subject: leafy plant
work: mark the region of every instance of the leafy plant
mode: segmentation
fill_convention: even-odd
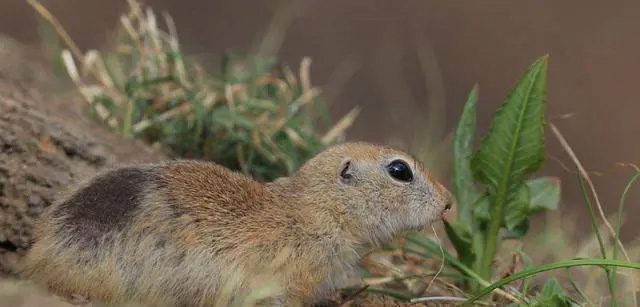
[[[514,303],[536,306],[575,306],[580,304],[566,292],[555,278],[548,279],[540,291],[529,295],[529,278],[539,273],[551,270],[579,266],[601,266],[605,271],[609,283],[611,304],[616,306],[616,267],[639,269],[640,263],[617,260],[618,244],[614,243],[613,258],[608,260],[590,200],[584,192],[583,177],[579,179],[603,259],[577,259],[536,266],[520,248],[513,251],[525,260],[527,267],[518,273],[513,272],[491,285],[494,278],[493,267],[500,242],[507,239],[520,239],[528,232],[530,215],[547,210],[555,210],[560,200],[560,181],[553,177],[526,178],[541,167],[544,156],[544,117],[546,86],[547,57],[545,56],[534,62],[517,84],[497,113],[489,131],[474,153],[473,148],[473,137],[475,130],[475,110],[478,98],[477,85],[471,91],[456,130],[454,142],[454,165],[453,182],[458,211],[457,220],[450,222],[445,221],[445,231],[457,253],[457,257],[446,251],[437,252],[441,247],[436,242],[418,234],[408,235],[405,251],[423,257],[438,257],[466,277],[465,282],[468,289],[477,294],[465,303],[469,304],[494,291]],[[618,242],[622,208],[630,187],[640,176],[636,168],[636,173],[625,188],[620,202],[614,240]],[[512,287],[500,289],[519,279],[525,280],[519,290]],[[569,278],[574,288],[585,300],[589,301],[582,290]]]
[[[457,201],[458,211],[458,221],[445,223],[447,233],[458,254],[460,261],[486,279],[490,280],[492,276],[492,264],[501,239],[523,237],[529,226],[529,218],[532,214],[548,209],[555,209],[559,201],[559,181],[554,178],[545,177],[528,180],[524,177],[541,167],[544,156],[544,109],[546,89],[547,56],[537,60],[522,77],[497,113],[489,131],[482,141],[477,151],[473,153],[473,137],[475,129],[475,108],[478,97],[477,87],[472,90],[464,109],[456,131],[454,143],[454,193]],[[482,185],[483,189],[479,189],[476,181]],[[500,233],[501,229],[507,230],[504,235]]]

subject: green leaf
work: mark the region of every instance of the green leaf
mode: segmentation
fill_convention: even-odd
[[[542,177],[527,181],[516,190],[511,197],[511,199],[507,204],[505,215],[505,224],[507,231],[505,238],[515,239],[523,237],[529,229],[529,223],[528,216],[544,210],[551,210],[556,209],[560,200],[560,182],[558,178],[552,177]]]
[[[473,158],[471,163],[472,171],[477,179],[488,186],[491,192],[495,193],[504,201],[508,192],[515,190],[521,181],[524,175],[538,169],[542,164],[544,157],[543,139],[544,117],[544,103],[546,92],[547,55],[536,61],[520,80],[501,108],[497,112],[489,132],[483,140],[479,149]]]
[[[526,184],[522,184],[511,197],[506,206],[506,211],[504,217],[504,224],[508,230],[512,230],[525,221],[529,215],[529,206],[530,194],[528,186]]]
[[[556,177],[542,177],[530,180],[525,183],[529,188],[531,197],[529,209],[530,213],[536,213],[545,210],[553,210],[557,209],[560,199],[560,180]]]
[[[471,171],[471,164],[473,139],[476,123],[476,105],[478,98],[478,86],[474,86],[469,95],[456,129],[453,148],[453,170],[454,194],[457,202],[458,222],[462,224],[470,226],[472,218],[472,205],[479,197],[479,192],[474,184],[473,175]]]
[[[573,306],[572,301],[566,294],[556,279],[556,278],[551,277],[545,284],[542,290],[535,298],[535,303],[531,306],[537,306],[564,307]]]
[[[479,223],[484,222],[488,222],[490,219],[490,201],[488,195],[485,194],[480,197],[474,204],[473,208],[473,212],[474,222]]]
[[[520,223],[514,226],[505,233],[503,238],[506,239],[517,239],[522,238],[526,234],[530,227],[530,223],[528,218],[526,218]]]
[[[538,169],[542,164],[544,157],[544,103],[546,92],[547,55],[537,60],[529,69],[516,85],[512,92],[497,112],[488,134],[483,140],[471,163],[472,172],[478,180],[486,185],[491,200],[489,225],[485,237],[485,246],[478,269],[483,277],[490,278],[493,259],[498,246],[500,229],[503,224],[505,207],[512,195],[521,184],[525,175]]]
[[[445,220],[444,222],[445,230],[449,239],[456,250],[458,255],[458,259],[465,264],[469,266],[473,264],[475,257],[472,246],[472,240],[471,233],[466,229],[468,228],[456,223],[450,223]]]

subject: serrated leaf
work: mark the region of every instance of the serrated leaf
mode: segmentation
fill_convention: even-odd
[[[471,164],[472,170],[476,178],[481,182],[487,185],[491,192],[497,194],[499,199],[506,200],[506,194],[515,190],[525,174],[535,171],[541,166],[544,156],[543,148],[544,104],[546,89],[547,55],[538,59],[534,63],[520,80],[502,106],[497,112],[489,132],[482,142],[478,151],[473,158]]]
[[[513,230],[519,225],[523,223],[527,218],[529,214],[529,206],[530,194],[528,186],[525,184],[521,184],[511,196],[506,206],[506,210],[504,216],[504,223],[508,231],[509,230]]]
[[[472,241],[471,233],[466,229],[469,227],[465,227],[458,223],[450,223],[445,220],[444,222],[445,230],[449,239],[456,250],[458,254],[458,258],[462,262],[468,266],[472,264],[475,259],[475,255],[473,254]]]
[[[526,210],[517,210],[511,213],[505,212],[505,208],[523,182],[523,177],[527,174],[538,169],[541,165],[544,158],[544,104],[546,92],[547,55],[536,60],[519,81],[505,102],[497,112],[490,129],[470,163],[474,177],[487,186],[487,191],[490,196],[489,221],[489,229],[486,235],[487,246],[481,260],[481,269],[485,276],[489,276],[498,237],[500,226],[505,224],[512,229],[527,219]],[[506,223],[505,214],[511,215]]]
[[[500,237],[500,229],[505,223],[505,208],[523,182],[524,176],[540,167],[544,158],[544,106],[546,91],[546,76],[548,56],[543,56],[534,62],[517,84],[496,114],[488,133],[482,141],[478,150],[472,159],[471,164],[472,173],[477,180],[486,186],[486,191],[490,197],[489,222],[484,239],[486,246],[480,258],[478,269],[483,278],[491,278],[492,265]],[[512,227],[521,223],[509,222]]]
[[[471,225],[473,210],[472,204],[479,198],[479,192],[474,184],[474,180],[471,168],[471,164],[473,139],[476,123],[476,105],[478,98],[478,86],[474,86],[469,95],[456,129],[453,148],[453,170],[454,192],[458,214],[458,223],[465,225]]]
[[[532,213],[536,213],[545,210],[553,210],[557,209],[560,199],[560,194],[561,190],[559,177],[541,177],[535,179],[529,180],[525,183],[529,188],[531,198],[529,211]]]

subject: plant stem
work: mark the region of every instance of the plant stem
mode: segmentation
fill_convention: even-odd
[[[480,265],[481,259],[478,258],[484,254],[485,246],[485,232],[481,230],[480,226],[477,222],[472,225],[473,234],[472,232],[472,247],[476,256],[472,265],[474,272],[481,272]],[[481,285],[478,281],[471,283],[470,289],[472,293],[475,293],[482,289],[482,287],[486,287],[485,285]]]
[[[498,199],[493,205],[493,210],[488,230],[485,235],[485,244],[481,258],[479,269],[479,275],[488,280],[491,280],[493,260],[495,256],[499,241],[499,232],[502,225],[503,217],[504,200]],[[502,195],[507,194],[498,192],[498,197],[503,198]]]

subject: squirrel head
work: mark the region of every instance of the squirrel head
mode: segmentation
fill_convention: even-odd
[[[423,229],[449,209],[452,203],[452,196],[440,183],[434,180],[423,164],[408,154],[391,148],[364,143],[345,143],[327,149],[308,161],[288,180],[292,185],[292,192],[298,196],[304,204],[314,207],[325,216],[335,219],[342,229],[352,233],[357,239],[376,244],[390,239],[401,231]]]

